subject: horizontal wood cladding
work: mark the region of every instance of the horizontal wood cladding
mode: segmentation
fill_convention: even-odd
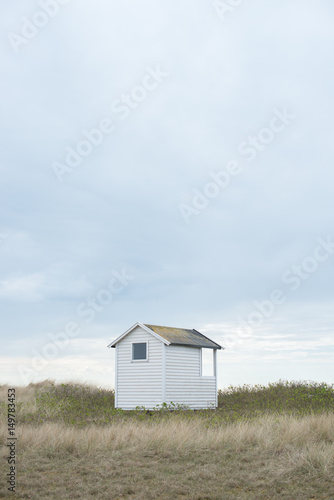
[[[117,384],[117,406],[124,409],[132,409],[138,406],[143,406],[150,408],[162,402],[162,353],[163,343],[138,326],[118,343],[117,356],[117,365],[118,369]],[[132,361],[132,342],[147,342],[148,346],[148,361]]]
[[[166,346],[166,403],[170,402],[187,405],[191,408],[206,408],[211,406],[215,406],[216,398],[216,385],[214,377],[207,378],[200,376],[200,366],[201,360],[200,349],[193,348],[189,348],[182,346]]]

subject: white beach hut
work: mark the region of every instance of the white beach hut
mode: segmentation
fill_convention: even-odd
[[[172,403],[185,405],[193,409],[217,407],[217,350],[222,347],[194,329],[185,329],[143,324],[138,322],[107,346],[115,349],[115,407],[130,410],[138,406],[145,406],[148,410],[163,403]],[[209,350],[212,354],[212,371],[210,375],[203,375],[203,350]]]

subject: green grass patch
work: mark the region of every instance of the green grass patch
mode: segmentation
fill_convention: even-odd
[[[56,384],[52,382],[35,385],[33,392],[29,386],[31,398],[21,403],[19,393],[17,397],[17,417],[18,423],[37,424],[48,422],[58,422],[81,427],[94,424],[101,425],[107,425],[113,422],[144,421],[153,421],[172,418],[176,413],[184,420],[201,419],[208,426],[213,426],[231,422],[254,419],[264,415],[277,415],[288,414],[298,416],[334,411],[334,386],[325,383],[280,381],[266,386],[258,385],[253,386],[229,387],[218,392],[218,408],[207,410],[190,410],[185,407],[173,403],[157,406],[154,411],[141,407],[131,411],[125,411],[114,408],[114,391],[91,386],[73,383]],[[6,413],[6,404],[2,402],[2,413]],[[20,392],[24,392],[24,388],[20,388]]]
[[[271,383],[266,386],[258,385],[253,386],[247,385],[240,387],[230,387],[225,390],[219,390],[218,395],[218,405],[222,412],[233,413],[241,417],[262,413],[275,413],[279,414],[286,413],[305,415],[312,413],[318,413],[334,410],[334,386],[325,383],[321,383],[302,381],[280,381],[275,383]]]

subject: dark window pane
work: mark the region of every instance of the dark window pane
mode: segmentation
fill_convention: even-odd
[[[137,360],[146,359],[146,343],[134,343],[133,346],[133,360]]]

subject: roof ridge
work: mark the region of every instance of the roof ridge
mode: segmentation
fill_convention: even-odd
[[[148,324],[144,324],[145,326],[150,327],[150,326],[164,328],[176,329],[183,330],[193,331],[194,329],[179,327],[175,327],[162,325]]]

